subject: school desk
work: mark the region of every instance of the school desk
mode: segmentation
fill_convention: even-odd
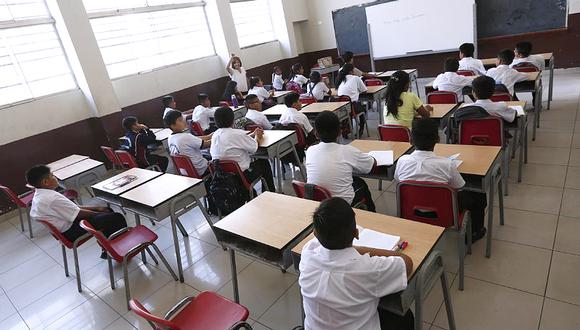
[[[349,119],[349,111],[350,113],[349,103],[344,101],[338,102],[316,102],[302,106],[301,112],[307,116],[312,123],[317,115],[324,111],[332,111],[338,116],[340,121]],[[284,105],[277,105],[263,111],[263,114],[267,116],[271,120],[277,120],[284,112],[288,108]]]
[[[495,185],[497,184],[499,204],[500,224],[503,225],[504,221],[503,194],[501,169],[502,157],[502,151],[501,147],[489,146],[466,145],[446,144],[437,144],[434,151],[436,155],[446,157],[459,153],[458,159],[464,162],[457,168],[467,184],[461,189],[482,193],[488,193],[488,208],[487,243],[485,255],[489,258],[491,255],[491,246],[492,242],[495,192]]]
[[[399,315],[404,315],[414,301],[415,305],[415,328],[419,330],[422,325],[422,301],[439,278],[441,281],[447,314],[450,321],[450,330],[455,328],[450,296],[448,289],[445,285],[447,281],[443,269],[442,257],[434,248],[443,235],[444,228],[391,216],[355,209],[357,225],[387,234],[399,236],[409,243],[403,252],[413,260],[413,269],[408,278],[408,285],[405,290],[381,298],[380,303],[381,307]],[[298,273],[302,250],[305,244],[315,237],[311,234],[292,249],[292,256],[295,269]],[[311,206],[310,214],[315,206]]]
[[[311,68],[311,71],[316,71],[320,73],[320,75],[330,74],[331,78],[330,81],[332,85],[333,83],[334,85],[336,72],[340,71],[340,65],[336,64],[331,65],[333,66],[325,67],[315,67]]]
[[[162,143],[164,150],[168,151],[169,146],[168,145],[168,139],[169,137],[172,133],[171,129],[167,128],[165,128],[160,130],[155,133],[156,139],[158,141]]]
[[[359,102],[366,103],[370,104],[372,109],[372,105],[375,104],[377,105],[378,112],[381,113],[384,107],[382,105],[383,101],[386,97],[387,85],[381,85],[377,86],[367,86],[367,91],[359,94]],[[382,116],[380,116],[380,123],[382,124],[383,120]]]
[[[207,195],[203,180],[196,179],[184,176],[169,174],[163,174],[136,187],[120,195],[121,203],[124,209],[135,214],[136,224],[140,224],[140,215],[156,221],[161,221],[166,218],[170,217],[175,250],[175,255],[180,281],[184,282],[182,262],[186,261],[190,267],[193,263],[187,253],[183,261],[180,251],[181,246],[177,234],[177,227],[185,238],[189,235],[178,220],[179,217],[195,207],[199,207],[207,221],[211,224],[211,221],[207,212],[200,199]],[[183,243],[187,246],[189,241],[184,239]],[[146,261],[145,255],[143,251],[142,256],[143,260]]]
[[[237,107],[230,106],[234,113],[234,120],[238,120],[241,118],[245,117],[246,113],[247,113],[247,109],[245,106],[241,105]],[[215,111],[216,110],[221,107],[218,106],[213,107],[211,109]],[[211,119],[213,120],[213,116]]]
[[[51,170],[53,172],[81,161],[89,158],[88,156],[84,156],[74,154],[58,160],[48,164],[47,165]]]
[[[94,196],[108,203],[122,207],[120,195],[149,181],[162,175],[163,173],[146,169],[136,168],[132,168],[91,186]],[[114,182],[127,176],[131,176],[135,177],[134,181],[122,186],[115,188],[109,185]]]
[[[81,188],[88,185],[96,182],[107,173],[105,165],[101,162],[88,158],[83,160],[62,168],[53,172],[53,173],[61,185],[67,189],[76,189],[79,193],[78,199],[81,204],[82,200],[80,192]]]
[[[400,71],[404,71],[409,74],[410,81],[411,87],[414,83],[416,90],[417,94],[420,95],[420,92],[417,79],[418,77],[418,70],[416,69],[403,69]],[[374,74],[378,80],[379,78],[385,82],[388,82],[391,78],[394,73],[400,70],[389,70],[391,71],[379,72],[369,72],[369,74]]]
[[[290,91],[274,91],[273,98],[276,100],[277,104],[284,104],[285,97],[290,93],[292,92]]]
[[[532,140],[535,141],[536,135],[536,129],[539,128],[540,118],[542,110],[543,84],[542,83],[540,72],[528,72],[529,79],[525,81],[519,82],[515,84],[514,89],[516,93],[523,93],[528,92],[536,94],[535,99],[535,104],[533,104],[533,109],[534,113],[532,133]]]

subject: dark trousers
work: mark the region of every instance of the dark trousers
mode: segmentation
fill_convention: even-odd
[[[90,217],[86,219],[94,228],[100,231],[107,237],[119,230],[127,227],[126,221],[123,215],[119,213],[108,212],[106,213],[100,213],[94,216]],[[86,233],[86,231],[80,227],[80,219],[76,219],[71,227],[66,231],[61,234],[71,241],[75,240]]]
[[[357,102],[353,102],[354,107],[355,111],[356,114],[363,113],[365,113],[360,117],[359,118],[359,124],[360,122],[359,129],[359,133],[358,131],[359,136],[362,136],[364,129],[366,121],[366,114],[364,106],[361,103]]]
[[[151,165],[156,165],[160,167],[163,172],[166,172],[168,165],[169,161],[166,157],[153,154],[151,154],[147,156],[147,160],[150,164]]]
[[[265,179],[268,186],[268,190],[275,193],[275,188],[272,171],[270,165],[269,161],[262,159],[256,159],[250,164],[250,168],[243,172],[244,173],[248,181],[252,182],[261,176]]]
[[[208,135],[216,131],[217,129],[217,127],[215,125],[211,124],[210,123],[210,127],[208,129],[204,130],[204,134],[207,135]]]
[[[487,206],[487,199],[485,193],[480,193],[469,191],[458,191],[459,206],[461,210],[469,210],[471,214],[472,228],[472,233],[477,233],[482,229],[484,225],[485,213],[485,209]],[[494,212],[491,209],[490,212]]]
[[[413,313],[409,310],[404,316],[401,316],[379,308],[378,310],[380,322],[381,330],[414,330],[414,317]]]
[[[365,181],[361,178],[357,177],[353,177],[353,182],[352,186],[353,186],[355,192],[355,196],[351,205],[354,206],[359,203],[364,201],[364,203],[366,206],[367,210],[372,212],[376,212],[375,204],[374,204],[371,193]]]

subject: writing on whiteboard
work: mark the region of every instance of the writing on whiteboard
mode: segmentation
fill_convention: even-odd
[[[424,14],[413,14],[415,15],[411,15],[405,16],[383,21],[384,24],[390,24],[406,22],[418,19],[418,18],[423,17],[426,15]]]

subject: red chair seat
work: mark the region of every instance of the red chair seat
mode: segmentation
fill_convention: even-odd
[[[148,228],[142,225],[140,225],[133,228],[131,228],[126,232],[117,237],[110,241],[111,248],[119,257],[112,255],[117,262],[122,262],[124,256],[128,253],[130,249],[143,243],[156,241],[158,237],[155,233]]]
[[[78,198],[78,194],[75,190],[69,189],[71,190],[65,190],[61,192],[66,198],[72,200],[76,200]]]
[[[212,292],[202,292],[193,300],[177,315],[171,320],[174,324],[178,325],[180,329],[185,330],[219,330],[228,329],[237,322],[248,319],[249,314],[248,310],[242,306],[235,304],[228,300]]]

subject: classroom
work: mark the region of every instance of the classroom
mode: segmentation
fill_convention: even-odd
[[[580,0],[0,0],[0,330],[26,329],[382,330],[492,330],[580,330],[580,143]]]

